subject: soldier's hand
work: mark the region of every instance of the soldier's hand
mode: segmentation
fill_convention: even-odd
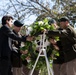
[[[23,54],[27,54],[28,52],[28,50],[22,51],[23,50],[19,51]]]
[[[34,38],[34,36],[27,36],[27,41],[32,41]]]

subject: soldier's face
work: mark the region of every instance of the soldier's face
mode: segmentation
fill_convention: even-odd
[[[66,26],[66,22],[60,22],[60,27],[64,29]]]
[[[18,33],[21,29],[21,27],[17,27],[17,28]]]
[[[18,32],[20,31],[22,27],[20,27],[14,26],[15,31]]]

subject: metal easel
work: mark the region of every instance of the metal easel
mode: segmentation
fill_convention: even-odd
[[[33,73],[35,69],[37,63],[39,59],[39,57],[43,57],[41,56],[45,57],[46,66],[47,66],[48,75],[54,75],[53,72],[52,68],[51,68],[47,57],[46,50],[44,44],[45,46],[44,42],[46,37],[45,32],[42,34],[40,45],[40,48],[39,53],[34,65],[32,71],[31,69],[30,75],[33,75]],[[43,54],[40,53],[44,52],[43,53]]]

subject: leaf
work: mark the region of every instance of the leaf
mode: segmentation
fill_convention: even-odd
[[[27,55],[22,54],[21,57],[22,60],[25,60],[26,56]]]
[[[20,51],[21,50],[25,51],[27,48],[26,46],[22,46],[24,47],[20,47]]]
[[[33,66],[39,53],[40,52],[35,51],[37,50],[36,46],[37,48],[37,45],[34,41],[36,40],[40,40],[41,38],[41,37],[37,35],[40,35],[41,31],[45,29],[48,31],[49,30],[55,30],[55,28],[53,24],[51,25],[48,24],[48,20],[45,18],[44,20],[35,22],[32,26],[31,24],[32,31],[30,32],[31,36],[35,36],[35,40],[33,41],[31,42],[27,41],[25,42],[25,46],[20,49],[22,50],[26,50],[27,49],[28,50],[28,54],[24,55],[22,53],[21,57],[24,61],[26,57],[29,56],[30,56],[31,60],[28,64],[28,66],[31,70]],[[49,62],[51,61],[49,60],[53,60],[51,56],[51,54],[54,56],[59,56],[58,50],[57,52],[50,44],[48,47],[47,45],[46,51]],[[37,65],[36,64],[36,69],[40,70],[41,68],[41,70],[46,66],[45,57],[41,58],[40,57]],[[55,37],[55,41],[56,39],[58,42],[59,38],[60,37]],[[46,36],[46,40],[47,39],[50,37]],[[50,65],[51,67],[51,62]]]

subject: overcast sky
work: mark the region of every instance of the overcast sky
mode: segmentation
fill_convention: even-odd
[[[9,4],[9,0],[1,0],[0,2],[0,14],[3,12],[1,10],[3,9],[7,9],[5,5],[8,4]],[[36,17],[37,16],[31,15],[28,19],[23,22],[28,25],[29,25],[33,23],[35,21]],[[3,16],[0,16],[0,22],[2,17]],[[27,1],[25,0],[19,0],[22,1]],[[11,14],[11,11],[10,12]]]
[[[1,11],[3,8],[4,10],[7,9],[6,5],[7,3],[7,5],[10,4],[9,0],[1,0],[0,2],[0,14],[1,14],[3,15],[3,11]],[[36,17],[35,15],[31,15],[29,18],[24,21],[26,25],[27,23],[28,25],[33,23],[35,21]],[[25,2],[27,0],[19,0],[20,2],[24,1]],[[1,21],[2,16],[0,15],[0,21]],[[44,0],[43,0],[44,2],[47,1],[49,0]],[[51,2],[51,7],[53,5]],[[11,11],[8,13],[11,13],[12,9]],[[16,0],[12,0],[14,1]],[[48,1],[52,1],[50,0]]]

